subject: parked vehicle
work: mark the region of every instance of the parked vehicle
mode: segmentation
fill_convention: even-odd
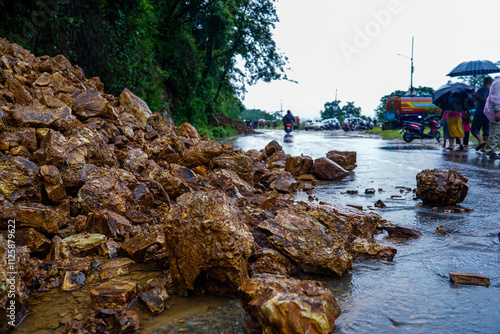
[[[323,120],[320,122],[323,124],[323,128],[325,129],[332,130],[340,129],[340,122],[335,118],[331,118]]]
[[[388,98],[386,105],[386,111],[383,116],[384,118],[384,124],[383,128],[398,128],[405,121],[411,121],[416,120],[432,115],[440,115],[441,109],[433,103],[432,95],[396,95]]]
[[[307,130],[309,130],[314,129],[314,124],[318,122],[319,122],[319,120],[315,120],[313,119],[314,120],[309,120],[305,121],[304,125],[304,129]]]
[[[365,124],[365,121],[359,117],[349,117],[344,119],[341,125],[342,129],[345,131],[357,131],[366,130],[367,128]]]
[[[400,133],[403,133],[403,139],[407,142],[411,142],[415,139],[436,139],[438,143],[441,142],[442,138],[440,131],[440,124],[436,120],[429,116],[423,119],[419,122],[411,121],[404,121],[401,128]],[[426,124],[430,125],[429,126],[429,132],[425,133],[424,132]]]

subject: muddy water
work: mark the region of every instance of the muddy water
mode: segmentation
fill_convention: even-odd
[[[423,237],[411,240],[390,239],[384,233],[377,236],[379,240],[399,249],[393,263],[370,260],[357,261],[352,270],[341,278],[310,276],[323,282],[339,300],[343,312],[336,322],[335,333],[500,333],[500,243],[497,236],[500,230],[500,161],[491,161],[473,151],[461,153],[444,152],[430,141],[408,144],[398,141],[384,141],[378,138],[346,136],[341,132],[316,132],[296,131],[286,138],[282,131],[266,130],[262,134],[231,139],[230,143],[245,150],[253,148],[261,149],[272,140],[277,140],[288,154],[295,155],[305,154],[314,158],[323,157],[329,150],[352,150],[358,153],[357,166],[350,176],[342,181],[325,183],[316,188],[315,195],[321,201],[361,205],[366,208],[381,199],[388,207],[376,212],[396,224],[415,227],[423,233]],[[244,326],[245,315],[237,300],[210,296],[191,297],[187,298],[174,296],[167,303],[169,309],[154,318],[139,307],[142,329],[148,333],[246,333]],[[415,176],[419,171],[430,168],[456,168],[469,178],[469,193],[462,206],[475,209],[473,213],[445,213],[443,209],[416,206],[419,202],[412,199],[412,192],[400,191],[402,187],[415,188]],[[80,305],[89,305],[88,292],[97,282],[85,285],[81,292],[63,294],[52,292],[37,294],[32,299],[29,316],[16,332],[23,333],[49,333],[63,328],[57,323],[63,313],[86,315]],[[453,271],[468,271],[484,274],[492,280],[489,287],[456,285],[450,284],[448,273]],[[161,273],[144,272],[137,266],[129,278],[143,283],[149,278],[161,276]],[[450,233],[450,237],[433,233],[440,224]],[[374,188],[378,191],[373,195],[364,195],[365,188]],[[344,191],[356,189],[360,195],[347,195]],[[296,200],[307,200],[307,195],[299,193]],[[400,195],[402,199],[390,200],[391,195]]]

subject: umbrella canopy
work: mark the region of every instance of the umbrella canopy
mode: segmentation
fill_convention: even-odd
[[[442,109],[452,109],[452,100],[457,98],[460,99],[464,99],[467,95],[472,93],[473,87],[462,83],[449,83],[442,86],[435,91],[432,96],[433,98],[433,103]]]
[[[469,61],[463,62],[454,68],[447,76],[453,77],[460,76],[464,76],[483,75],[487,74],[500,72],[500,68],[496,65],[490,61],[486,60],[475,60],[473,61]]]
[[[257,121],[262,123],[267,121],[264,119],[260,119]]]

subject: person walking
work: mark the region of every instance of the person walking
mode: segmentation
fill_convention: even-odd
[[[442,148],[447,148],[446,143],[448,140],[450,145],[449,149],[453,149],[453,144],[450,138],[450,135],[448,129],[447,122],[447,118],[449,111],[445,110],[443,110],[441,121],[441,125],[443,129],[443,143]]]
[[[493,79],[488,76],[483,81],[483,87],[478,90],[473,96],[473,100],[476,105],[476,107],[471,127],[471,132],[474,137],[479,141],[479,145],[476,147],[476,151],[482,150],[481,151],[485,152],[485,147],[488,140],[489,134],[489,121],[484,114],[484,109],[491,85],[492,85]],[[482,129],[482,138],[480,133]]]
[[[500,159],[500,155],[495,153],[496,147],[500,141],[500,78],[498,78],[492,83],[489,96],[487,98],[484,109],[484,116],[489,120],[490,134],[488,140],[488,146],[485,152],[492,159]]]

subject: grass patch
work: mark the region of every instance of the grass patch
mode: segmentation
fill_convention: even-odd
[[[394,139],[402,139],[402,134],[399,133],[399,129],[388,130],[384,130],[383,131],[381,127],[376,127],[373,129],[367,130],[366,133],[371,134],[376,134],[381,135],[383,139],[389,140]]]
[[[213,127],[211,126],[207,126],[197,127],[197,130],[200,136],[206,136],[212,140],[214,140],[218,138],[230,137],[239,135],[239,134],[235,129],[233,125],[232,125],[224,127],[222,126]]]

